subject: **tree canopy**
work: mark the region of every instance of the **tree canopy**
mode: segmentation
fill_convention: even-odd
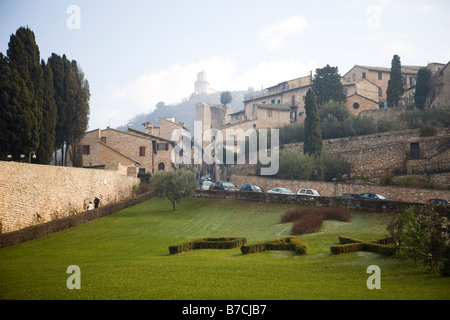
[[[177,169],[178,170],[166,171],[161,171],[156,173],[151,176],[150,183],[155,194],[159,196],[165,197],[171,201],[174,210],[176,210],[176,203],[180,202],[182,198],[190,196],[194,194],[197,187],[197,181],[195,175],[192,171]]]
[[[61,57],[54,53],[48,59],[47,63],[40,59],[40,55],[33,31],[26,27],[20,27],[15,34],[11,35],[6,57],[0,52],[0,129],[2,133],[0,140],[0,159],[5,159],[11,155],[13,160],[21,160],[20,155],[25,155],[26,160],[33,152],[36,156],[36,162],[43,164],[49,164],[52,160],[52,152],[65,146],[71,147],[71,161],[74,166],[81,166],[79,144],[87,128],[89,111],[89,101],[90,95],[88,82],[76,61],[70,61],[65,55]]]
[[[317,103],[319,106],[325,103],[332,101],[337,102],[346,101],[346,97],[341,81],[341,77],[339,74],[338,67],[331,67],[328,63],[325,67],[316,69],[315,77],[313,81],[312,88],[315,94],[317,99]]]
[[[431,72],[429,69],[425,68],[420,68],[422,69],[419,69],[417,78],[415,94],[414,93],[414,98],[415,106],[419,109],[424,109],[427,98],[431,90]]]

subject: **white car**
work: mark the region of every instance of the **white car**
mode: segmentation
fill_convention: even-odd
[[[291,191],[291,190],[286,188],[282,188],[276,187],[277,188],[272,188],[272,189],[267,191],[267,193],[286,194],[290,194],[294,195],[296,194]]]
[[[204,190],[209,190],[212,185],[214,184],[213,182],[209,180],[206,180],[202,182],[201,189]]]
[[[321,196],[320,194],[317,190],[311,189],[307,189],[303,188],[299,190],[297,194],[300,195],[317,196]]]

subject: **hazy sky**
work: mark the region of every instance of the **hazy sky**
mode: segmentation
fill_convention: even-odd
[[[90,84],[91,97],[89,129],[116,127],[125,124],[137,114],[151,112],[160,100],[170,105],[191,96],[198,72],[205,71],[211,87],[217,90],[246,90],[251,86],[256,90],[306,75],[327,64],[338,67],[342,76],[356,64],[389,67],[394,54],[399,54],[403,65],[425,65],[429,62],[447,63],[450,59],[450,0],[340,0],[314,1],[292,0],[240,0],[180,1],[134,0],[124,1],[0,0],[0,51],[6,55],[10,36],[21,26],[28,26],[35,34],[42,59],[46,60],[53,52],[78,62]]]

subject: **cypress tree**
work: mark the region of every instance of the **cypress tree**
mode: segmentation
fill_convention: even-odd
[[[310,88],[306,94],[305,103],[305,110],[306,116],[304,126],[305,133],[304,150],[304,154],[315,155],[320,155],[322,148],[322,138],[321,133],[319,113],[316,98],[314,91]]]
[[[7,53],[9,60],[10,67],[18,71],[19,76],[24,80],[25,84],[28,89],[32,102],[26,113],[27,117],[23,123],[22,135],[23,141],[21,153],[27,156],[32,152],[35,152],[39,146],[39,139],[42,128],[42,112],[44,100],[43,87],[44,87],[43,72],[40,62],[40,58],[39,49],[36,43],[34,34],[29,28],[22,27],[17,30],[16,34],[11,35]]]
[[[391,64],[391,69],[390,78],[388,82],[388,85],[386,93],[387,95],[387,103],[389,107],[398,107],[401,98],[404,92],[403,79],[403,75],[402,75],[400,58],[398,55],[394,55]]]
[[[48,58],[48,64],[52,71],[53,76],[54,92],[54,99],[56,104],[57,112],[57,120],[55,128],[55,164],[58,164],[57,154],[57,150],[63,148],[65,139],[64,130],[66,122],[66,114],[67,104],[66,100],[65,79],[64,63],[62,57],[54,53]]]
[[[414,100],[416,107],[420,109],[424,109],[426,100],[431,89],[431,72],[429,69],[425,68],[421,68],[420,70],[419,68],[417,79],[415,91]]]
[[[9,59],[0,52],[0,146],[0,160],[6,160],[8,155],[11,155],[14,161],[18,161],[21,154],[25,154],[29,147],[29,141],[31,141],[33,132],[29,127],[28,120],[34,116],[32,112],[32,96],[29,89],[17,70],[12,68],[9,64]]]
[[[43,70],[44,86],[44,99],[42,129],[40,137],[40,144],[37,153],[40,156],[35,160],[39,163],[44,164],[50,164],[52,159],[52,155],[55,145],[55,130],[57,119],[57,109],[54,97],[55,93],[53,81],[53,75],[49,64],[46,64],[42,59],[41,64]]]

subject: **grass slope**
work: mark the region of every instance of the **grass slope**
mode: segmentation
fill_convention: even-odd
[[[290,252],[277,251],[242,255],[240,249],[224,250],[195,250],[177,255],[169,255],[168,246],[201,237],[246,237],[248,243],[274,239],[290,234],[291,224],[280,224],[280,216],[293,205],[248,202],[223,199],[185,199],[174,212],[169,202],[158,199],[151,199],[145,203],[129,208],[110,216],[37,240],[15,246],[0,249],[0,299],[196,299],[228,300],[251,299],[261,300],[328,299],[450,299],[450,279],[442,277],[399,257],[388,257],[366,252],[330,255],[330,246],[337,243],[339,235],[368,239],[377,239],[386,235],[386,224],[390,219],[389,215],[354,213],[350,222],[325,221],[319,232],[298,237],[309,248],[306,255],[298,256]],[[366,272],[367,267],[375,264],[381,268],[381,290],[369,290],[365,284],[369,276]],[[69,276],[66,272],[69,265],[79,265],[81,272],[81,290],[69,290],[65,284]]]

